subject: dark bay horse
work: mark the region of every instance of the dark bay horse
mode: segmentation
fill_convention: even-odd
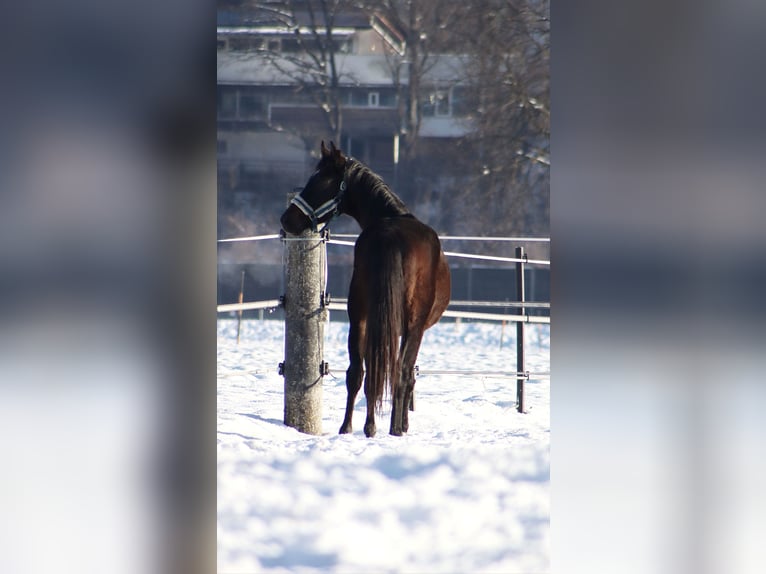
[[[408,407],[415,383],[414,367],[424,332],[438,321],[449,302],[451,286],[449,267],[435,231],[414,217],[380,177],[358,161],[346,156],[331,142],[328,150],[322,141],[320,161],[302,191],[293,200],[281,218],[282,227],[288,233],[297,234],[326,222],[340,214],[348,214],[358,222],[362,230],[355,244],[354,267],[348,297],[348,312],[350,320],[348,347],[350,362],[346,377],[348,395],[345,416],[339,433],[351,433],[354,403],[364,375],[364,390],[367,401],[367,413],[364,431],[367,437],[375,436],[375,410],[382,405],[384,390],[392,397],[390,434],[399,436],[408,431]]]

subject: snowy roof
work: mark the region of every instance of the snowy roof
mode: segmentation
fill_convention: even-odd
[[[280,16],[275,10],[256,9],[254,8],[247,11],[217,10],[217,27],[248,27],[255,31],[262,26],[284,25],[284,16]],[[333,21],[333,26],[341,27],[364,28],[370,28],[370,17],[358,10],[348,10],[336,15]],[[304,26],[312,25],[311,15],[306,11],[298,11],[294,13],[297,24]],[[315,23],[320,26],[324,24],[322,12],[318,10],[315,14]]]
[[[292,85],[296,83],[295,76],[300,73],[297,65],[284,59],[280,64],[282,71],[262,56],[255,54],[236,54],[223,52],[218,54],[218,84]],[[385,57],[380,55],[338,55],[337,62],[341,85],[390,86],[392,82],[390,69]]]
[[[242,53],[218,52],[218,84],[291,85],[296,84],[295,75],[299,73],[297,64],[285,60],[281,64],[282,71],[258,53]],[[383,55],[338,54],[337,59],[341,85],[350,86],[375,86],[384,87],[392,85],[392,63]],[[466,75],[462,71],[465,61],[464,57],[443,55],[434,58],[428,65],[423,80],[426,84],[449,85],[459,82]],[[407,82],[406,66],[404,66],[403,83]]]
[[[219,26],[216,33],[220,36],[230,36],[243,35],[254,36],[253,29],[245,26],[237,27],[229,27]],[[286,29],[284,26],[265,26],[258,28],[257,34],[266,36],[270,35],[274,36],[277,35],[292,36],[295,31]],[[356,33],[356,29],[351,27],[332,27],[332,36],[350,36]],[[299,29],[301,34],[311,35],[311,28],[302,26]]]

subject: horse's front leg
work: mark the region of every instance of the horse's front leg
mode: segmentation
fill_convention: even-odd
[[[344,419],[338,434],[352,433],[352,420],[355,401],[358,393],[361,387],[363,375],[363,351],[365,344],[365,323],[361,320],[351,321],[349,329],[348,348],[350,364],[346,373],[347,401]]]
[[[350,365],[346,373],[347,399],[345,414],[344,419],[338,434],[352,433],[352,421],[354,406],[357,394],[361,387],[363,373],[362,362],[361,358],[351,357]]]

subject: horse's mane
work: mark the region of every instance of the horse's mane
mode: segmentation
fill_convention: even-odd
[[[367,191],[379,210],[384,210],[393,214],[401,215],[410,213],[403,201],[395,194],[379,175],[375,173],[359,161],[352,158],[346,158],[350,163],[347,169],[347,182],[350,187]]]

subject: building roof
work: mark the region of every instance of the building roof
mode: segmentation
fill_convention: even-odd
[[[297,64],[285,59],[281,60],[279,66],[282,70],[263,57],[256,54],[239,54],[221,51],[218,55],[218,84],[284,85],[295,85],[301,72]],[[391,72],[385,57],[380,55],[356,55],[338,54],[337,61],[341,84],[351,86],[388,86],[392,85]],[[303,74],[306,80],[310,80],[308,74]]]
[[[271,27],[284,24],[287,15],[281,15],[275,10],[271,10],[251,8],[246,11],[226,10],[217,10],[217,27],[252,28],[255,34],[260,27]],[[360,10],[348,10],[336,15],[333,21],[333,27],[348,27],[360,29],[367,29],[371,27],[369,16]],[[301,26],[311,26],[312,20],[309,11],[297,11],[294,15],[297,24]],[[315,12],[315,25],[320,26],[326,25],[322,12]]]
[[[301,73],[296,63],[283,59],[278,67],[257,53],[244,53],[218,52],[218,84],[281,85],[296,85],[296,76]],[[389,87],[393,85],[391,63],[384,55],[378,54],[371,55],[337,54],[337,61],[341,85],[352,86]],[[442,55],[434,58],[423,76],[423,81],[428,84],[449,86],[459,82],[465,77],[463,70],[466,62],[464,57],[449,55]],[[407,83],[407,67],[405,63],[401,75],[403,83]],[[306,81],[309,76],[305,74]]]

